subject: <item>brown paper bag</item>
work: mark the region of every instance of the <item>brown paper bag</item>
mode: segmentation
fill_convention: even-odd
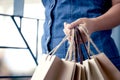
[[[104,53],[100,53],[97,55],[95,55],[91,58],[93,59],[88,59],[84,61],[83,60],[83,65],[84,65],[87,78],[87,80],[120,80],[120,73],[118,69],[114,66],[110,60],[106,57]]]
[[[35,70],[35,72],[34,72],[31,80],[49,80],[47,79],[51,80],[54,79],[52,80],[56,79],[54,78],[58,76],[56,75],[58,74],[52,74],[49,73],[55,73],[56,70],[56,72],[57,73],[57,70],[60,70],[58,68],[60,63],[61,64],[62,63],[60,59],[58,57],[54,56],[52,56],[52,57],[47,55],[43,55],[39,63],[39,64]],[[55,67],[55,68],[54,69],[54,67]],[[51,72],[51,71],[52,71],[53,72]]]
[[[84,46],[86,50],[88,53],[88,59],[84,61],[83,60],[83,65],[84,65],[87,78],[87,80],[120,80],[120,73],[119,71],[112,63],[105,55],[106,54],[101,53],[95,44],[89,36],[87,32],[87,30],[84,25],[80,25],[78,28],[80,29],[80,31],[78,30],[79,29],[75,28],[76,32],[75,34],[77,38],[75,38],[76,42],[76,46],[77,44],[79,47],[79,42],[80,42],[79,38],[81,38],[82,43],[85,45],[85,46]],[[90,43],[91,43],[98,53],[98,55],[94,55],[94,52],[93,55],[92,59],[89,58],[89,54],[92,53],[90,49]],[[81,32],[80,32],[82,30],[84,32],[88,40],[88,46],[86,47],[85,43],[81,34]],[[76,53],[78,51],[77,49]],[[83,54],[82,51],[81,53]]]
[[[95,56],[97,63],[98,61],[99,68],[103,75],[105,79],[106,80],[120,80],[120,72],[119,71],[113,64],[106,56],[104,53],[101,53]]]
[[[74,78],[74,74],[76,66],[77,65],[73,62],[62,60],[57,57],[54,55],[53,56],[49,55],[43,55],[43,56],[40,61],[39,64],[35,70],[35,72],[34,72],[32,77],[31,80],[73,80]]]
[[[76,68],[75,73],[74,80],[81,80],[82,74],[82,65],[80,63],[76,63]]]
[[[85,68],[86,67],[79,63],[76,63],[76,68],[74,78],[74,80],[87,80],[86,75]]]
[[[100,52],[100,51],[90,37],[84,24],[81,25],[80,24],[78,28],[84,32],[88,40],[88,44],[89,42],[88,47],[88,53],[90,50],[90,43],[91,43],[98,53],[98,55],[94,55],[94,59],[93,57],[95,63],[97,63],[97,65],[103,76],[105,80],[120,80],[120,72],[113,64],[107,57],[105,54]],[[82,37],[81,38],[82,40]]]
[[[70,61],[62,60],[62,63],[59,67],[59,74],[56,80],[74,80],[75,70],[76,70],[76,66],[75,62]]]
[[[87,74],[86,75],[87,80],[106,80],[103,75],[101,71],[100,72],[101,68],[100,70],[99,67],[95,59],[93,57],[92,59],[88,59],[84,61],[83,62],[83,66],[85,67],[85,71],[83,71]]]
[[[85,66],[81,65],[81,80],[87,80],[85,69]]]

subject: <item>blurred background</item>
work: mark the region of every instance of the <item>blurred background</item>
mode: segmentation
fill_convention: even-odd
[[[41,53],[41,36],[43,33],[43,23],[45,18],[44,15],[44,8],[41,2],[41,0],[0,0],[0,47],[0,80],[30,80],[36,66],[36,63],[31,55],[31,54],[30,50],[31,50],[34,55],[36,55],[37,52],[37,61],[39,60]],[[119,36],[120,31],[120,27],[115,27],[117,28],[114,28],[112,36],[113,38],[114,39],[120,53],[120,34]],[[22,28],[19,27],[22,33],[30,48],[31,49],[25,49],[28,47],[23,39],[20,34],[12,18],[11,17],[13,14],[15,17],[16,23],[17,21],[18,26],[22,26]],[[13,48],[8,48],[8,47],[12,47]],[[37,22],[39,19],[39,23]],[[18,48],[19,46],[21,48]],[[22,22],[21,20],[22,17]],[[37,32],[38,30],[38,34]],[[38,39],[37,37],[38,35]],[[15,48],[16,46],[17,48]],[[13,77],[10,77],[11,76]]]
[[[23,39],[18,31],[14,22],[11,18],[12,15],[16,15],[15,19],[19,27],[20,25],[22,26],[21,31],[25,39],[29,45],[30,49],[31,49],[33,54],[36,55],[36,51],[38,54],[38,59],[41,53],[41,36],[43,32],[43,25],[42,27],[44,20],[44,8],[42,4],[41,5],[41,0],[0,0],[0,46],[3,46],[1,47],[0,48],[0,80],[29,80],[33,73],[36,66],[36,64],[29,50],[28,50],[24,40]],[[15,48],[7,48],[9,47],[19,47],[23,49]],[[36,36],[37,35],[39,36],[38,41],[36,44],[37,39]],[[20,18],[22,18],[22,22],[20,22]],[[38,24],[39,24],[39,28],[38,29]],[[8,77],[13,76],[10,78]],[[37,21],[39,20],[39,23]],[[38,31],[39,33],[36,32]],[[38,42],[38,46],[37,44]],[[19,77],[21,78],[18,78]]]

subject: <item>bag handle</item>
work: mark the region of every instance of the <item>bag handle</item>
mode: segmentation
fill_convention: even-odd
[[[70,60],[68,61],[75,60],[75,56],[77,55],[73,54],[75,51],[75,47],[74,34],[74,29],[72,29],[71,32],[70,37],[71,37],[69,41],[69,45],[65,58],[65,60]],[[73,58],[74,56],[74,60]]]
[[[81,61],[80,59],[80,63],[82,63],[84,59],[83,53],[81,49],[80,50],[80,45],[81,43],[80,42],[82,42],[84,47],[85,47],[85,49],[87,53],[88,59],[90,59],[90,52],[93,52],[91,51],[90,50],[90,42],[92,44],[95,49],[98,53],[101,53],[99,49],[97,47],[93,41],[90,37],[88,33],[88,31],[85,26],[85,24],[80,24],[79,26],[73,29],[74,31],[74,36],[72,32],[72,37],[71,35],[72,39],[71,37],[72,41],[70,41],[70,45],[68,50],[67,55],[71,55],[66,57],[70,57],[70,60],[75,59],[73,60],[77,61],[77,58],[79,54]],[[83,41],[83,37],[81,31],[84,33],[87,38],[88,42],[88,45],[86,45],[84,39]],[[92,55],[94,55],[93,53]],[[81,41],[80,40],[81,38]]]
[[[80,39],[78,32],[80,31],[75,28],[71,30],[71,36],[69,37],[71,37],[69,41],[69,45],[65,59],[66,60],[74,61],[77,62],[78,61],[77,57],[78,59],[78,55],[79,55],[81,59],[81,61],[80,59],[81,64],[84,59],[84,55],[83,57],[82,51],[80,47],[80,41],[79,37]]]
[[[66,35],[62,40],[56,47],[52,49],[53,50],[49,52],[48,55],[54,55],[55,53],[60,47],[67,39],[69,35]]]
[[[87,48],[81,34],[78,28],[73,28],[75,29],[72,29],[71,33],[71,37],[69,42],[70,44],[68,48],[67,54],[65,58],[65,60],[70,60],[70,61],[74,60],[76,63],[78,61],[78,57],[81,57],[80,58],[80,62],[82,65],[83,60],[85,60],[84,55],[83,57],[83,52],[80,47],[81,43],[80,44],[80,39],[82,39],[83,44],[85,48],[89,59],[90,59],[89,53],[87,52]],[[79,55],[80,56],[78,56],[78,55]]]
[[[85,44],[85,40],[84,42],[83,37],[79,29],[77,28],[75,28],[77,37],[78,40],[75,42],[79,43],[75,45],[77,45],[78,53],[80,57],[81,61],[80,59],[80,63],[84,62],[82,61],[85,60],[82,49],[80,48],[81,46],[81,42],[82,42],[87,54],[88,59],[90,59],[90,56],[88,52],[87,47]],[[80,40],[81,40],[81,41],[80,42]]]
[[[88,33],[88,30],[86,28],[84,24],[81,24],[76,29],[79,29],[82,30],[87,38],[88,41],[88,49],[85,50],[88,51],[89,54],[90,51],[89,51],[90,50],[90,42],[96,50],[97,52],[100,53],[100,51],[90,37]],[[69,46],[68,50],[70,50],[71,49],[72,51],[70,53],[67,52],[67,54],[66,54],[66,59],[68,59],[68,56],[69,56],[70,60],[72,59],[73,56],[73,53],[74,53],[74,59],[76,60],[77,57],[77,54],[75,54],[74,52],[75,52],[75,47],[72,47],[73,45],[75,46],[74,38],[75,36],[73,36],[73,41],[72,43],[71,46]],[[62,40],[53,50],[48,53],[48,55],[54,55],[55,53],[64,42],[68,40],[68,37],[72,36],[70,34],[65,36]],[[80,31],[79,30],[77,31],[77,34],[79,34],[79,35],[77,35],[77,43],[76,44],[79,42],[79,45],[80,45],[80,41],[79,41],[80,39],[79,38],[81,36],[81,39],[84,44],[84,47],[87,48],[85,47],[86,46],[85,43],[81,35]],[[77,49],[76,49],[77,51],[76,52],[78,51],[79,53],[83,52],[78,48],[78,45],[76,45]],[[74,32],[74,29],[71,30]],[[79,54],[79,55],[82,55],[82,54]],[[88,56],[90,55],[88,54]],[[87,57],[90,58],[90,57]],[[79,33],[78,32],[79,32]],[[72,34],[73,34],[73,33]],[[80,36],[79,36],[80,35]],[[72,49],[71,48],[72,48]]]
[[[82,30],[87,38],[88,42],[88,52],[91,52],[89,51],[90,49],[90,42],[92,44],[95,49],[98,53],[102,53],[101,52],[97,47],[96,45],[90,37],[88,33],[88,31],[86,27],[85,26],[85,22],[84,24],[80,24],[78,27],[79,30]]]

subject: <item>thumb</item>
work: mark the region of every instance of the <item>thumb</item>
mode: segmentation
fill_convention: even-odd
[[[73,22],[69,25],[72,25],[67,28],[71,28],[70,29],[75,27],[79,25],[79,24],[83,24],[84,22],[84,18],[80,18],[82,19],[78,19]]]

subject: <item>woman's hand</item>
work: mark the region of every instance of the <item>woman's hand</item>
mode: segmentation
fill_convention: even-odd
[[[85,24],[86,29],[87,29],[89,34],[93,33],[95,31],[95,27],[97,27],[96,24],[96,18],[82,18],[78,19],[75,21],[69,24],[65,22],[64,25],[64,31],[67,36],[69,34],[71,29],[73,29],[73,28],[78,26],[80,24]]]
[[[81,18],[79,19],[78,19],[75,21],[69,24],[65,22],[64,25],[64,33],[67,35],[71,35],[71,29],[75,28],[73,27],[78,27],[80,25],[84,27],[84,31],[86,29],[88,34],[89,34],[89,35],[95,31],[96,23],[96,18]],[[87,37],[86,37],[84,32],[83,33],[83,28],[79,28],[80,31],[85,42],[86,40],[87,42]],[[68,40],[70,41],[71,40],[71,36],[69,36]]]

